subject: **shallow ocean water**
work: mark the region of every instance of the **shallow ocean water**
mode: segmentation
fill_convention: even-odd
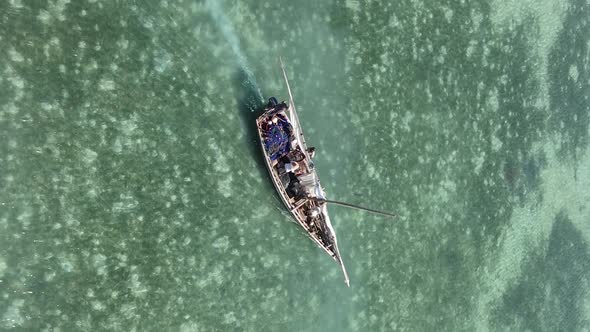
[[[114,2],[90,0],[10,1],[0,2],[0,329],[4,330],[369,331],[406,330],[557,330],[582,331],[590,329],[590,144],[590,5],[586,0],[492,1],[206,1]],[[337,265],[318,248],[289,219],[269,181],[253,135],[254,113],[270,95],[287,100],[277,57],[285,61],[307,142],[317,148],[316,164],[328,197],[400,213],[400,219],[390,220],[331,206],[330,211],[343,259],[349,271],[352,287],[346,288]]]

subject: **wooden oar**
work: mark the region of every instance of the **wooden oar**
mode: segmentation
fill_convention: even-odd
[[[316,197],[311,197],[308,199],[315,201],[319,203],[329,203],[342,206],[361,210],[384,216],[395,218],[398,215],[390,213],[382,211],[371,209],[348,203],[344,202],[325,199],[321,199]]]

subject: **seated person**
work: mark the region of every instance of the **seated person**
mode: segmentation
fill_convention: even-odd
[[[283,101],[277,105],[276,108],[278,110],[285,110],[289,107],[288,106],[285,101]]]
[[[294,161],[298,162],[303,160],[305,157],[303,153],[298,148],[294,150],[291,150],[287,156],[290,161]]]
[[[289,175],[290,181],[286,189],[286,191],[289,197],[297,199],[299,198],[303,195],[303,191],[300,183],[296,176],[292,173],[288,173]]]
[[[300,168],[300,166],[298,162],[296,161],[292,161],[288,163],[285,163],[284,168],[285,166],[285,171],[289,173],[293,173],[296,174],[296,173]]]

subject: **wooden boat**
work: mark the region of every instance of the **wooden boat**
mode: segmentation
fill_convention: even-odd
[[[312,150],[306,144],[296,111],[287,76],[281,60],[281,66],[289,95],[289,104],[284,103],[278,103],[274,97],[270,99],[263,113],[256,120],[259,138],[266,165],[273,183],[283,203],[295,220],[305,231],[312,240],[338,263],[343,273],[345,283],[349,287],[349,278],[338,248],[336,235],[329,218],[324,190],[320,184],[319,179],[312,160],[313,155]]]

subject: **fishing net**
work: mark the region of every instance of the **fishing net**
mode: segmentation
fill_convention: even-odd
[[[289,123],[283,121],[279,121],[278,123],[270,125],[266,133],[265,142],[265,148],[271,160],[277,160],[281,157],[289,152],[290,140],[289,141],[290,133]]]

